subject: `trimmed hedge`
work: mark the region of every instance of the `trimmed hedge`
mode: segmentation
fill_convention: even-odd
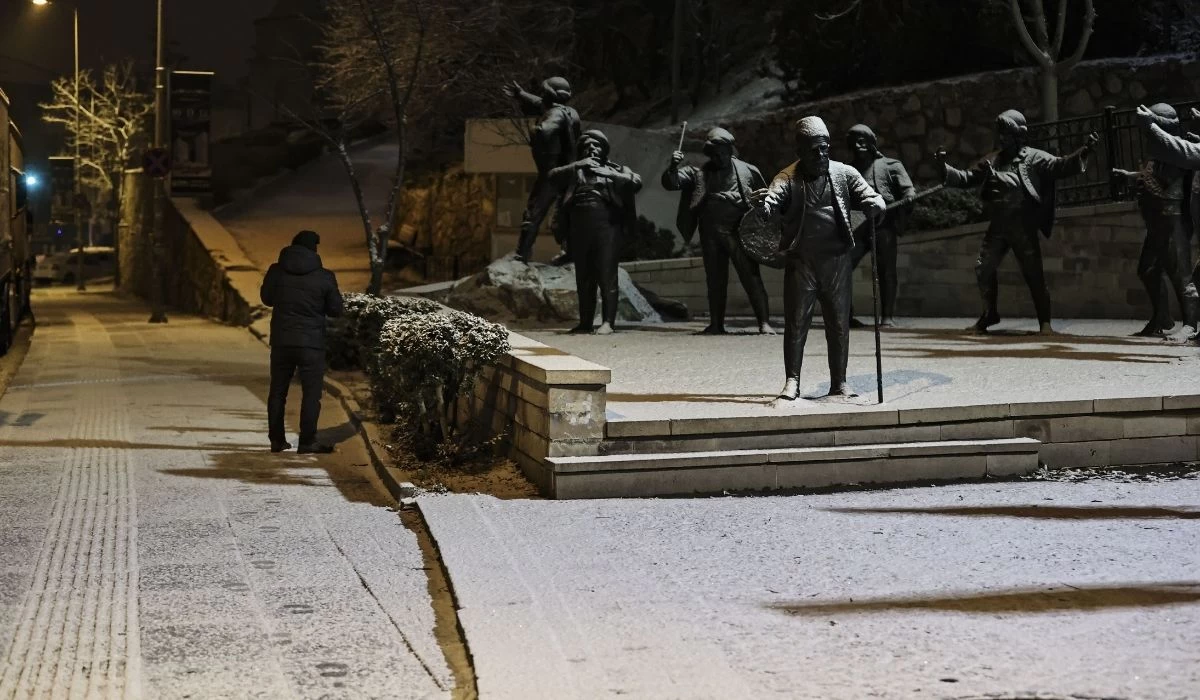
[[[493,366],[511,349],[506,328],[469,313],[446,308],[430,300],[412,297],[376,297],[357,293],[344,295],[345,314],[330,325],[328,340],[328,358],[331,367],[365,369],[376,410],[384,422],[395,422],[419,458],[456,462],[456,456],[474,453],[471,445],[484,437],[461,434],[456,425],[456,401],[471,388],[484,369]]]

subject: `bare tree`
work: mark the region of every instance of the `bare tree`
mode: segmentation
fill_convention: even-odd
[[[81,72],[77,104],[74,77],[64,77],[52,81],[52,101],[40,105],[44,122],[63,125],[67,133],[67,148],[80,145],[80,162],[77,169],[81,187],[93,195],[89,199],[93,205],[90,216],[93,223],[101,210],[106,213],[111,231],[116,239],[124,171],[147,141],[150,116],[153,112],[153,98],[139,90],[131,62],[106,65],[97,80],[89,71]],[[75,115],[80,114],[77,133]]]
[[[1021,43],[1039,70],[1043,121],[1057,121],[1059,117],[1058,106],[1058,93],[1059,83],[1082,59],[1093,33],[1096,16],[1093,0],[1082,0],[1082,24],[1075,48],[1071,53],[1065,54],[1064,43],[1067,26],[1071,18],[1068,13],[1070,0],[1057,0],[1053,28],[1049,25],[1044,0],[999,0],[1008,4],[1014,27]]]
[[[534,0],[497,0],[482,3],[470,0],[329,0],[322,23],[321,59],[315,64],[317,89],[327,108],[322,119],[291,114],[321,136],[343,164],[361,217],[371,271],[367,293],[380,294],[387,242],[396,223],[411,154],[419,145],[436,143],[440,134],[450,131],[459,139],[465,115],[486,116],[507,109],[497,88],[518,67],[544,63],[540,55],[526,43],[528,21],[538,11],[555,19],[540,26],[557,26],[561,19],[554,2],[539,3]],[[370,213],[349,143],[370,124],[387,126],[397,149],[383,213]]]

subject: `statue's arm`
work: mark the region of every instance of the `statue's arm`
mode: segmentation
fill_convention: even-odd
[[[669,191],[676,191],[693,187],[695,182],[695,169],[691,166],[668,166],[662,174],[661,179],[661,183],[664,188]]]
[[[765,189],[756,191],[762,193],[761,199],[755,198],[756,209],[762,218],[767,219],[787,211],[790,206],[792,198],[792,179],[789,171],[785,170],[777,175]]]
[[[575,172],[580,166],[583,161],[578,161],[551,169],[547,175],[548,178],[551,182],[560,187],[569,184]]]
[[[619,181],[622,186],[627,188],[631,194],[639,192],[642,187],[642,181],[641,177],[627,166],[623,166],[620,171]]]
[[[1195,170],[1200,168],[1200,143],[1195,143],[1169,134],[1156,124],[1152,124],[1145,130],[1150,158],[1154,160],[1187,169]]]
[[[945,171],[943,181],[946,187],[955,188],[970,188],[982,185],[986,176],[983,170],[979,169],[964,170],[945,164]]]
[[[856,170],[848,170],[849,190],[851,201],[851,207],[868,214],[878,214],[886,211],[886,203],[882,195],[875,191]]]
[[[897,162],[892,169],[893,182],[898,193],[898,199],[906,199],[916,194],[916,189],[909,174],[903,164]]]
[[[528,116],[536,116],[541,114],[545,108],[543,100],[539,97],[522,89],[515,94],[514,98],[521,108],[523,113]]]

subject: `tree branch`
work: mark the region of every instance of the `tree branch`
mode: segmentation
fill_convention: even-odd
[[[1053,66],[1053,61],[1037,44],[1031,35],[1022,13],[1019,0],[1009,0],[1012,18],[1015,27],[1022,43],[1030,54],[1032,59],[1040,66],[1047,68]]]
[[[1081,61],[1085,53],[1094,30],[1096,15],[1094,4],[1094,0],[1083,0],[1085,8],[1084,23],[1076,50],[1068,59],[1059,63],[1058,68],[1061,73],[1069,72]]]

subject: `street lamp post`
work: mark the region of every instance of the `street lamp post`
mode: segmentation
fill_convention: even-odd
[[[158,177],[154,182],[151,282],[150,298],[151,308],[150,323],[166,323],[167,319],[163,294],[163,277],[162,272],[165,201],[166,197],[166,177]],[[167,113],[166,78],[163,24],[163,0],[157,0],[156,60],[155,81],[155,116],[154,149],[161,149],[165,138]]]
[[[79,29],[78,8],[74,6],[73,11],[74,75],[74,115],[75,127],[74,150],[73,205],[77,247],[76,262],[77,291],[84,291],[86,287],[83,273],[84,267],[84,245],[81,204],[83,200],[81,187],[80,124],[81,105],[80,90],[79,46]],[[32,0],[33,5],[44,6],[50,4],[50,0]]]

